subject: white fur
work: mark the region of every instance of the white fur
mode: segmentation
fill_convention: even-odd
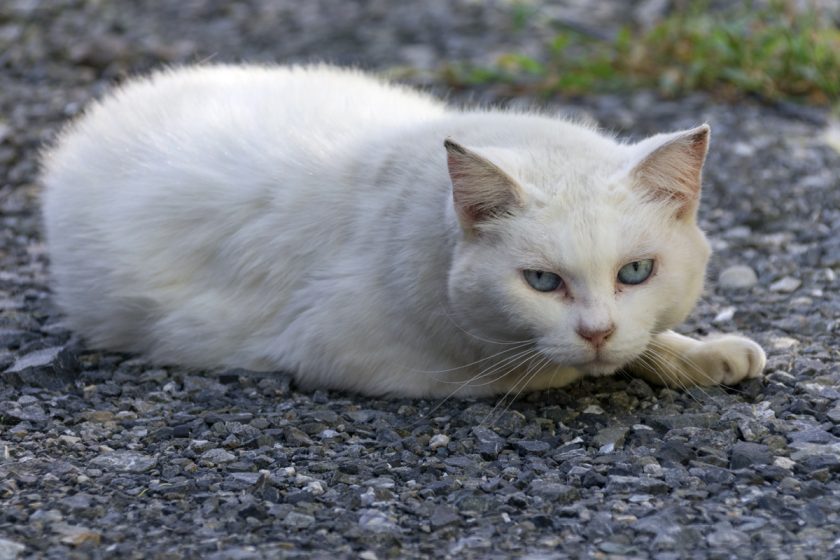
[[[692,213],[679,219],[670,205],[655,203],[633,180],[633,170],[653,148],[674,136],[655,137],[639,145],[625,145],[586,127],[542,116],[490,110],[456,111],[425,95],[354,72],[327,67],[210,66],[165,71],[129,83],[90,108],[44,157],[45,217],[56,297],[70,324],[94,346],[144,353],[155,361],[198,368],[235,367],[291,371],[302,385],[411,396],[476,395],[565,384],[584,373],[608,374],[639,357],[654,335],[682,321],[700,295],[709,249]],[[483,224],[483,235],[466,236],[453,205],[443,140],[451,137],[504,170],[525,192],[525,207],[510,216]],[[521,279],[523,267],[554,271],[563,276],[575,298],[535,292]],[[656,256],[656,276],[641,286],[617,288],[615,278],[618,268],[630,261]],[[582,325],[595,328],[611,321],[617,327],[594,364],[595,350],[574,331]]]

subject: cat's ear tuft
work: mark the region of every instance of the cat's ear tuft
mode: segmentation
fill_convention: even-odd
[[[453,189],[453,201],[460,223],[466,232],[475,233],[478,225],[488,220],[506,215],[516,208],[523,205],[524,198],[522,190],[515,180],[496,165],[484,157],[449,139],[444,142],[447,153],[447,165]]]
[[[705,124],[696,128],[671,134],[657,135],[640,142],[637,146],[641,154],[631,172],[631,177],[636,187],[643,190],[648,199],[675,205],[678,217],[694,216],[699,201],[702,181],[702,170],[708,149],[710,136],[710,127]]]

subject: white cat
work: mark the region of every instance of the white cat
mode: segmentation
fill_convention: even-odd
[[[539,115],[493,110],[452,110],[429,96],[355,72],[328,67],[205,66],[161,72],[122,86],[66,129],[44,160],[44,211],[56,297],[71,326],[93,346],[142,353],[156,361],[198,368],[236,367],[291,371],[303,387],[334,387],[368,393],[412,396],[481,395],[564,386],[583,375],[607,375],[623,367],[646,378],[674,386],[732,383],[762,374],[766,355],[756,343],[735,335],[699,342],[666,330],[684,320],[700,295],[710,249],[696,222],[702,168],[709,140],[708,125],[625,145],[590,128]]]

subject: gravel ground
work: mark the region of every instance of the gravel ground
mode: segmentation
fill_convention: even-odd
[[[646,93],[552,101],[570,112],[596,119],[608,128],[635,135],[711,122],[714,133],[701,215],[715,247],[706,294],[684,329],[686,333],[741,332],[756,338],[768,350],[767,378],[728,388],[675,392],[623,377],[578,383],[569,389],[532,395],[507,407],[494,401],[384,401],[335,392],[298,392],[286,376],[237,371],[201,374],[156,367],[130,356],[89,351],[61,327],[47,289],[47,264],[38,216],[37,149],[65,119],[116,79],[162,64],[206,60],[332,60],[382,69],[400,65],[429,70],[447,59],[487,60],[513,46],[528,51],[549,31],[548,19],[609,32],[625,16],[644,22],[669,2],[602,2],[593,15],[573,1],[552,4],[517,27],[507,2],[251,1],[230,5],[222,0],[156,1],[4,0],[0,13],[0,560],[17,557],[222,558],[302,557],[613,558],[824,558],[840,556],[840,368],[838,357],[840,302],[840,156],[826,141],[827,112],[789,105],[720,104],[702,95],[666,102]],[[494,100],[493,91],[454,92],[455,99]],[[428,71],[414,78],[431,84]]]

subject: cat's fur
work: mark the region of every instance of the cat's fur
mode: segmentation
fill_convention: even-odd
[[[622,368],[674,386],[734,382],[761,374],[765,359],[758,344],[734,335],[700,342],[667,331],[686,317],[701,293],[709,248],[696,222],[701,170],[710,136],[707,125],[626,145],[587,127],[544,116],[495,110],[453,110],[427,95],[385,83],[357,72],[327,67],[254,67],[216,66],[164,71],[128,84],[94,105],[64,132],[44,159],[44,211],[56,297],[70,324],[94,346],[142,353],[158,362],[201,368],[232,367],[291,371],[303,386],[342,388],[367,393],[417,396],[474,395],[562,386],[585,374],[606,375]],[[648,282],[633,286],[619,285],[615,274],[625,263],[653,257],[657,267]],[[565,288],[549,293],[535,291],[523,278],[523,269],[549,270],[564,278]]]

